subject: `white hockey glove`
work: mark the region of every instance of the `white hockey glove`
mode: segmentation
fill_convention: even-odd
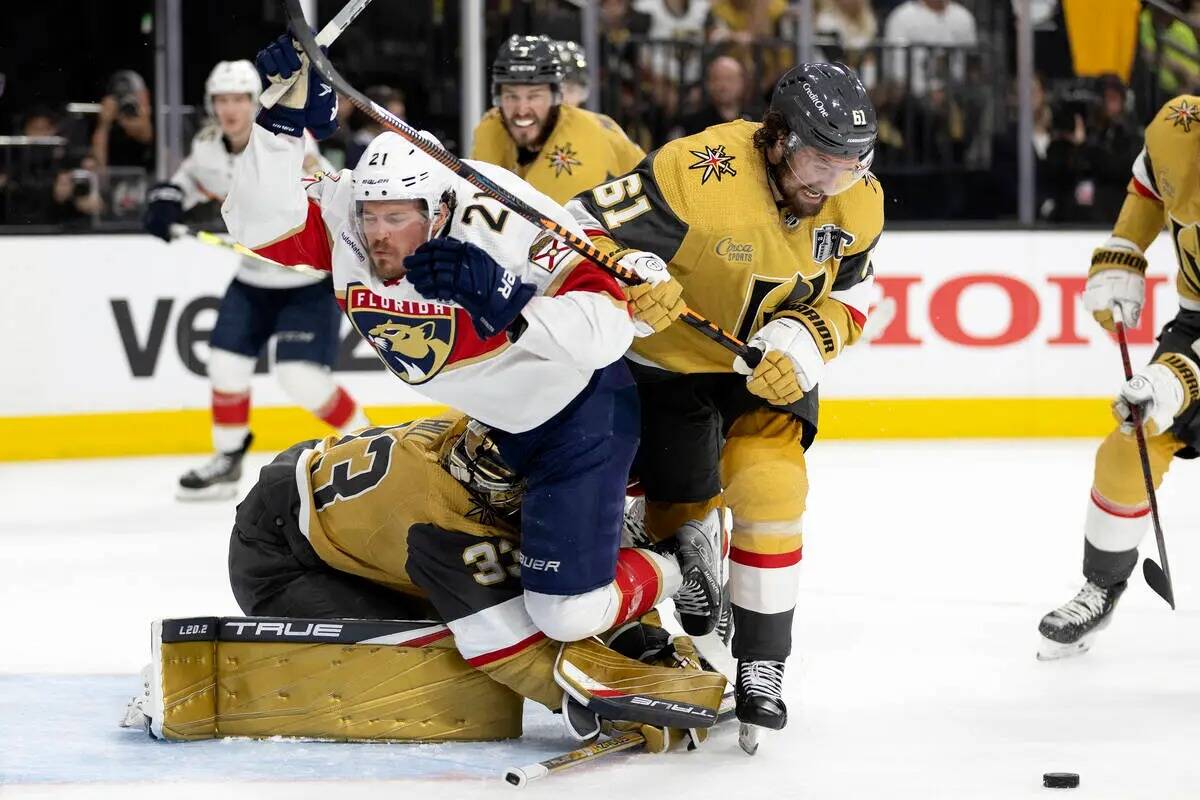
[[[617,262],[646,282],[624,287],[634,319],[635,336],[645,337],[663,330],[676,320],[687,307],[682,298],[682,285],[670,275],[665,262],[655,254],[644,251],[631,251],[625,253]]]
[[[733,367],[736,372],[747,376],[747,387],[749,391],[773,404],[782,405],[796,402],[817,385],[821,377],[825,363],[817,344],[806,327],[795,319],[781,318],[767,323],[747,342],[748,346],[762,350],[764,354],[758,365],[752,370],[740,356],[734,359]]]
[[[1120,306],[1125,324],[1130,328],[1137,328],[1145,297],[1145,274],[1147,262],[1143,254],[1132,242],[1114,237],[1093,252],[1091,267],[1083,296],[1084,305],[1102,327],[1111,332],[1115,330],[1112,311],[1114,305]]]
[[[1141,406],[1144,428],[1148,436],[1154,436],[1169,429],[1180,412],[1200,397],[1200,369],[1190,358],[1169,352],[1137,372],[1122,387],[1112,405],[1113,414],[1120,423],[1122,431],[1128,434],[1133,432],[1131,406]]]

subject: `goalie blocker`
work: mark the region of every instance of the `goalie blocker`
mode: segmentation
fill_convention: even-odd
[[[349,741],[475,741],[513,738],[521,735],[523,697],[466,664],[457,651],[449,630],[441,623],[425,621],[366,621],[256,617],[199,617],[155,621],[152,625],[152,660],[146,675],[144,696],[135,702],[152,737],[169,740],[193,740],[232,737],[297,737]]]

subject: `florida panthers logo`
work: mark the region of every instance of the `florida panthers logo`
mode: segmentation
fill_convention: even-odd
[[[409,384],[420,384],[429,381],[445,366],[451,353],[455,329],[454,308],[436,303],[391,300],[376,295],[360,285],[352,285],[347,288],[347,311],[357,330],[373,347],[379,357],[393,373]]]

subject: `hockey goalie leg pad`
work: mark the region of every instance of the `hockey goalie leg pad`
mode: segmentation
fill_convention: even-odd
[[[446,627],[432,622],[317,620],[270,618],[206,618],[163,620],[153,626],[154,657],[153,676],[146,705],[152,733],[162,739],[177,740],[239,736],[257,738],[278,736],[357,741],[474,741],[513,738],[521,735],[522,697],[463,662]]]
[[[563,644],[555,668],[555,680],[573,698],[605,719],[627,721],[674,728],[706,728],[715,723],[726,681],[721,674],[688,668],[650,666],[625,657],[593,640]]]

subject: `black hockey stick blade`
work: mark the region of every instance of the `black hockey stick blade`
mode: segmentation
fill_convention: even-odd
[[[1176,607],[1171,582],[1160,566],[1150,558],[1144,558],[1143,563],[1143,576],[1146,582],[1152,590],[1166,601],[1174,611]]]

